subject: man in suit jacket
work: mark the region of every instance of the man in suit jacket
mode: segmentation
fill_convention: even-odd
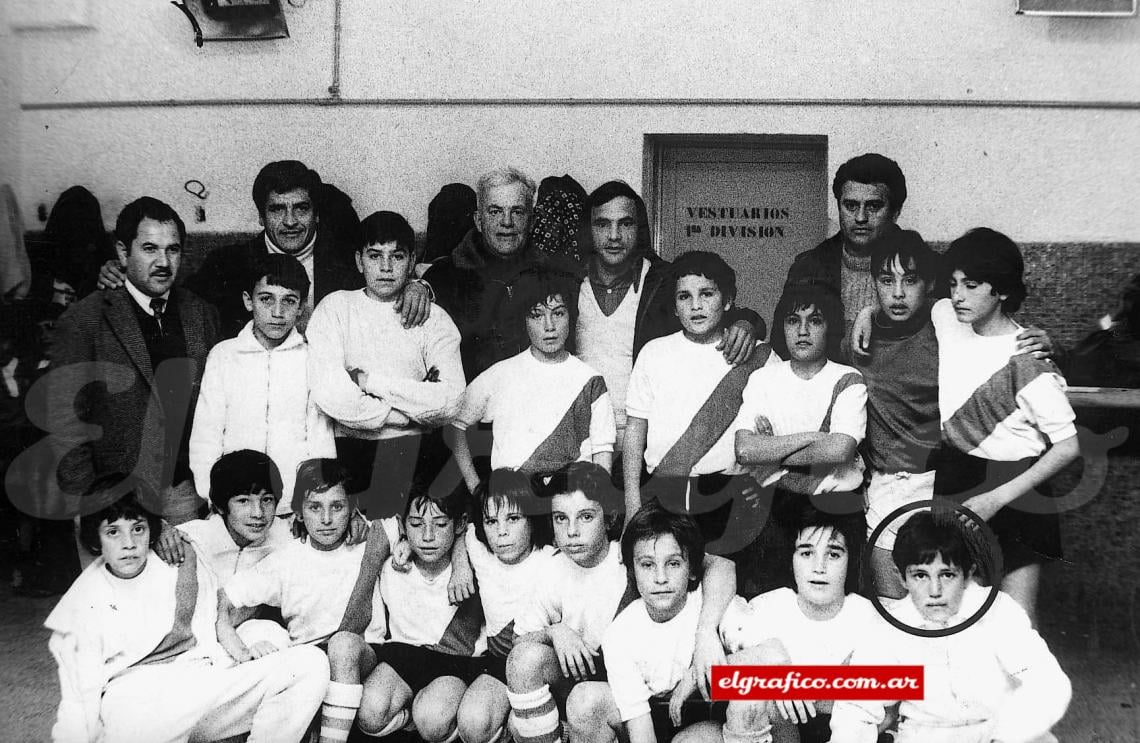
[[[114,472],[133,473],[162,495],[162,503],[146,504],[175,523],[192,518],[200,501],[193,488],[187,452],[188,431],[207,354],[219,337],[217,310],[190,292],[174,286],[181,262],[185,233],[184,223],[170,206],[148,196],[126,205],[116,223],[117,252],[125,271],[125,284],[117,289],[93,293],[70,307],[58,320],[48,391],[48,420],[58,465],[55,474],[68,510],[83,513],[106,504],[85,503],[81,498],[99,476]]]

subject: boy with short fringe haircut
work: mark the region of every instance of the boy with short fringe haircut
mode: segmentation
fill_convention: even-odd
[[[225,453],[245,449],[265,452],[280,466],[284,491],[291,494],[297,465],[306,458],[335,456],[332,423],[313,402],[307,376],[309,347],[296,326],[310,290],[310,281],[302,265],[290,255],[269,253],[255,263],[252,282],[243,293],[243,301],[253,317],[235,337],[221,342],[210,351],[202,380],[189,445],[189,458],[198,493],[204,496],[209,491],[211,466]],[[279,513],[287,515],[289,504],[282,499]]]
[[[353,717],[364,734],[378,738],[396,734],[413,724],[422,738],[431,741],[452,741],[459,735],[455,716],[467,686],[487,670],[487,658],[479,657],[487,647],[479,596],[472,596],[456,606],[450,603],[447,590],[451,569],[451,549],[466,524],[467,492],[463,485],[445,496],[430,490],[421,478],[413,485],[403,520],[412,553],[412,569],[400,574],[387,559],[380,572],[380,591],[389,613],[390,638],[385,642],[347,631],[338,632],[328,644],[333,673],[322,726],[322,741],[343,740]]]
[[[128,492],[80,521],[80,542],[97,557],[74,583],[44,623],[53,632],[49,645],[60,671],[61,702],[51,739],[64,743],[107,741],[218,740],[249,732],[249,742],[301,741],[328,683],[328,660],[315,648],[297,647],[234,666],[214,634],[218,603],[215,579],[190,549],[181,566],[167,565],[152,552],[160,534],[161,521],[140,504],[155,501],[155,494],[145,495],[145,485],[118,474],[98,479],[89,495],[93,503],[125,488]]]
[[[1049,729],[1063,717],[1071,698],[1071,683],[1040,635],[1033,629],[1025,611],[1007,594],[999,590],[991,606],[984,608],[992,589],[977,584],[973,578],[977,560],[957,515],[942,509],[915,513],[899,528],[892,556],[909,594],[888,606],[889,613],[904,627],[922,630],[950,630],[981,614],[978,619],[956,633],[930,637],[881,623],[878,631],[862,636],[851,661],[853,665],[923,665],[925,698],[900,701],[897,743],[956,743],[960,741],[1017,741],[1025,743],[1056,743]],[[836,701],[831,720],[831,743],[873,743],[887,707],[899,700]]]
[[[497,363],[477,377],[466,390],[460,410],[448,431],[457,461],[468,487],[474,490],[481,480],[473,462],[467,431],[480,422],[492,424],[491,468],[512,468],[528,474],[548,474],[574,461],[592,461],[610,470],[616,433],[613,411],[603,376],[571,354],[577,310],[574,277],[540,268],[521,275],[515,286],[512,304],[517,323],[524,326],[531,345],[521,353]]]

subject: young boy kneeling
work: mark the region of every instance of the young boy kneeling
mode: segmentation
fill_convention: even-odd
[[[841,665],[848,662],[860,638],[877,629],[882,622],[869,601],[855,593],[859,579],[859,558],[863,542],[863,520],[857,516],[827,513],[805,504],[797,508],[791,528],[795,543],[791,558],[792,587],[781,587],[758,596],[746,604],[738,599],[727,612],[720,628],[733,665]],[[832,701],[781,700],[757,702],[730,702],[723,736],[725,741],[799,741],[803,743],[821,743],[828,740]]]
[[[603,646],[614,703],[607,723],[620,735],[622,726],[630,743],[668,743],[683,727],[723,713],[723,705],[716,707],[696,696],[697,682],[693,660],[702,605],[701,576],[705,557],[701,532],[692,518],[670,512],[653,502],[642,507],[629,523],[621,540],[623,560],[640,597],[620,613],[606,631]]]
[[[429,493],[424,481],[417,480],[407,501],[404,523],[412,555],[412,568],[404,573],[396,571],[389,559],[380,570],[380,590],[389,614],[390,637],[387,642],[348,632],[339,632],[329,644],[330,660],[334,669],[329,698],[339,709],[336,715],[349,720],[358,707],[357,724],[366,735],[377,737],[387,736],[414,725],[421,739],[432,743],[457,739],[456,713],[468,685],[486,671],[487,659],[478,656],[487,648],[479,596],[473,596],[457,605],[450,604],[447,587],[452,572],[451,554],[457,535],[462,533],[466,520],[466,490],[462,487],[443,497]],[[329,724],[332,710],[326,707],[325,721]]]
[[[227,738],[248,731],[250,742],[301,741],[328,684],[328,663],[323,653],[313,647],[295,647],[247,663],[235,664],[216,639],[217,591],[211,572],[201,566],[190,548],[181,567],[168,566],[151,551],[160,534],[161,519],[143,509],[140,502],[156,502],[138,494],[143,485],[137,483],[124,497],[80,520],[80,542],[98,558],[81,574],[44,623],[53,633],[48,644],[60,670],[61,703],[51,738],[59,743],[110,741],[117,743],[154,743]],[[122,475],[97,480],[92,498],[124,487]]]
[[[907,664],[924,666],[925,699],[901,701],[897,743],[1023,742],[1044,743],[1057,740],[1049,731],[1064,714],[1071,698],[1071,683],[1040,635],[1032,627],[1025,611],[1007,594],[999,591],[994,602],[976,622],[953,634],[936,637],[922,637],[886,624],[860,642],[851,663],[877,665]],[[892,555],[909,595],[889,606],[890,614],[908,627],[919,629],[953,629],[980,612],[991,590],[976,584],[972,578],[976,563],[957,518],[945,513],[919,512],[900,526]],[[873,741],[889,701],[836,702],[831,721],[832,743],[859,743]]]

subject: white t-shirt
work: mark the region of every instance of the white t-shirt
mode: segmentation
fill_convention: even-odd
[[[928,740],[922,729],[946,730],[958,727],[975,731],[969,739],[1031,741],[1046,732],[1064,715],[1071,697],[1071,684],[1047,645],[1032,626],[1026,613],[1009,595],[1000,592],[992,606],[975,624],[953,635],[933,638],[916,636],[883,622],[877,631],[860,637],[852,664],[924,666],[924,699],[901,701],[899,740]],[[877,726],[889,701],[836,702],[831,723],[834,743],[873,743],[877,738]],[[991,591],[972,583],[965,589],[958,617],[964,619],[974,615]],[[910,627],[935,628],[925,623],[907,596],[887,607],[892,614]],[[958,740],[950,730],[944,740]]]
[[[827,361],[822,369],[807,381],[795,374],[789,362],[770,364],[752,374],[744,390],[742,403],[736,420],[730,428],[730,441],[737,430],[756,430],[755,420],[762,415],[768,419],[776,436],[823,431],[826,424],[828,432],[848,435],[859,445],[865,436],[867,390],[862,375],[851,367]],[[861,486],[864,467],[861,456],[856,454],[851,462],[836,465],[830,472],[822,476],[813,476],[804,481],[812,484],[809,494],[836,491],[853,491]]]
[[[478,597],[472,597],[456,606],[449,603],[447,589],[452,571],[450,560],[438,575],[429,578],[414,563],[410,570],[402,573],[395,570],[389,558],[382,567],[380,584],[381,592],[388,610],[392,641],[424,647],[454,655],[480,655],[486,650],[486,637],[483,627],[481,606]]]
[[[826,620],[815,620],[807,617],[799,607],[796,593],[791,588],[783,587],[759,595],[747,602],[737,596],[726,611],[720,625],[721,638],[728,652],[736,652],[771,639],[780,640],[793,664],[820,665],[838,665],[847,663],[858,642],[870,632],[877,631],[883,621],[869,601],[858,594],[847,594],[838,615]]]
[[[664,457],[689,427],[696,415],[722,380],[732,369],[715,344],[699,344],[687,339],[682,331],[647,342],[635,361],[626,398],[627,416],[645,419],[648,423],[644,460],[648,471],[653,472]],[[734,447],[734,429],[730,426],[691,470],[692,476],[722,472],[735,474],[741,471],[736,462]],[[730,419],[735,417],[735,409],[723,412]]]
[[[659,623],[651,618],[642,599],[637,599],[616,617],[606,632],[602,646],[609,683],[622,723],[650,713],[649,699],[671,692],[692,665],[696,639],[696,630],[702,605],[702,594],[699,588],[689,593],[683,609],[670,621]]]
[[[613,451],[616,431],[610,399],[601,375],[576,357],[570,356],[560,363],[542,363],[528,350],[495,364],[477,377],[468,387],[453,425],[463,430],[480,422],[493,422],[492,468],[521,468],[541,444],[556,431],[567,439],[560,449],[576,453],[575,461],[591,461],[594,454]],[[573,406],[578,414],[573,417],[575,425],[559,428]]]
[[[265,604],[280,607],[293,644],[313,644],[325,641],[337,631],[341,623],[359,572],[366,545],[343,545],[331,551],[317,550],[307,541],[297,540],[274,552],[248,570],[237,573],[225,582],[225,591],[230,600],[237,608]],[[386,632],[385,612],[380,592],[377,586],[374,590],[372,617],[364,634],[365,641],[372,643],[383,642]]]
[[[276,550],[293,542],[289,519],[273,518],[262,542],[239,548],[228,531],[223,516],[215,513],[203,520],[192,520],[177,526],[193,543],[200,561],[204,562],[221,583],[241,570],[249,569]]]
[[[549,573],[537,587],[532,601],[525,611],[517,618],[515,628],[518,636],[541,630],[554,624],[563,623],[580,635],[587,646],[592,649],[600,648],[605,630],[614,619],[627,586],[626,567],[621,563],[620,546],[616,542],[610,543],[607,554],[601,563],[591,568],[582,568],[561,551],[552,556]]]
[[[465,540],[469,558],[477,579],[484,612],[487,633],[489,637],[495,637],[512,623],[529,606],[538,587],[549,576],[555,549],[548,545],[534,550],[520,563],[509,565],[502,562],[476,537],[474,527],[466,529]]]
[[[939,346],[939,404],[944,440],[966,454],[997,461],[1013,461],[1042,455],[1048,442],[1056,443],[1076,435],[1075,416],[1066,396],[1066,382],[1052,361],[1033,359],[1032,354],[1016,354],[1018,328],[1010,333],[997,336],[979,336],[970,324],[958,322],[950,300],[942,299],[933,306],[931,316]]]

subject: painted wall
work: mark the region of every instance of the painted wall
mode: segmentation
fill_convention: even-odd
[[[211,189],[203,231],[256,230],[249,187],[259,166],[272,159],[300,157],[354,197],[360,212],[386,207],[404,212],[419,230],[426,224],[426,204],[441,185],[510,162],[538,177],[569,172],[589,189],[612,176],[640,185],[644,133],[734,132],[827,134],[832,165],[871,149],[899,160],[912,186],[902,221],[938,241],[985,222],[1027,241],[1137,241],[1140,234],[1135,198],[1140,185],[1140,20],[1043,19],[1014,16],[1011,3],[974,0],[957,4],[753,2],[588,2],[528,6],[499,0],[476,2],[342,0],[341,105],[296,102],[326,100],[332,76],[334,3],[329,0],[285,0],[291,39],[193,47],[187,21],[166,3],[143,0],[90,1],[87,31],[20,33],[20,196],[26,214],[73,183],[86,184],[102,199],[108,220],[127,201],[145,192],[166,199],[189,215],[198,201],[181,190],[184,180],[197,177]],[[151,108],[122,104],[139,100],[188,102]],[[232,105],[251,98],[290,101],[281,105]],[[1045,108],[1021,107],[1023,101],[1059,103]],[[121,107],[66,107],[87,102]]]

